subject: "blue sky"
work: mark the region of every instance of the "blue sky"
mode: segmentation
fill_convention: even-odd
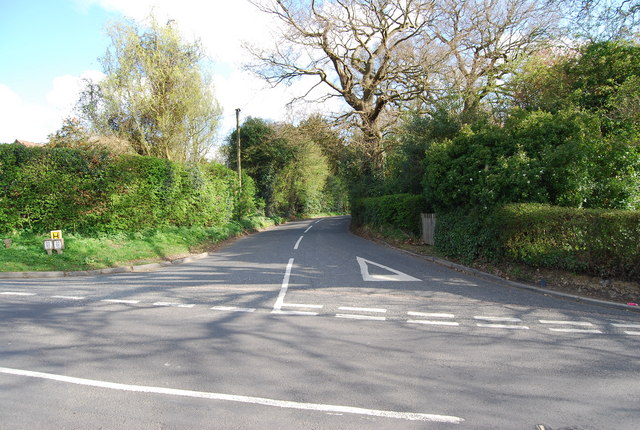
[[[121,18],[121,14],[114,11],[107,11],[97,6],[83,7],[71,1],[29,0],[1,0],[0,19],[0,51],[2,62],[5,66],[0,69],[0,83],[7,85],[22,96],[29,103],[44,103],[52,81],[57,76],[68,75],[80,75],[83,71],[92,69],[101,70],[98,58],[104,54],[109,42],[104,30],[109,20]]]
[[[241,47],[243,42],[266,45],[273,44],[271,19],[244,0],[0,0],[0,56],[2,63],[0,70],[0,143],[13,142],[15,138],[44,143],[48,135],[59,129],[64,118],[73,114],[72,109],[81,88],[82,78],[100,79],[102,68],[98,59],[104,55],[110,42],[105,29],[111,20],[130,18],[143,23],[153,13],[160,22],[169,19],[174,19],[186,40],[199,39],[210,58],[215,94],[224,111],[219,129],[217,141],[221,142],[235,126],[235,108],[241,108],[243,117],[252,116],[275,120],[293,120],[299,112],[293,113],[286,105],[293,96],[306,92],[307,85],[273,89],[241,68],[248,60],[247,52]],[[244,25],[237,25],[239,18]]]

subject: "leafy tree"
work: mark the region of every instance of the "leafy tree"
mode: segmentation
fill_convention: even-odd
[[[108,29],[112,44],[101,60],[106,77],[98,83],[89,82],[78,103],[78,109],[82,118],[88,123],[92,133],[117,137],[128,141],[137,153],[181,161],[198,161],[203,159],[212,146],[220,110],[211,91],[210,79],[203,70],[204,55],[199,43],[187,43],[181,37],[173,21],[161,26],[153,17],[148,28],[142,28],[132,22],[117,22]]]

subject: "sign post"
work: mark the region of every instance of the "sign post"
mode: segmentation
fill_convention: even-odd
[[[46,251],[47,251],[48,255],[52,255],[53,250],[55,250],[57,254],[62,254],[64,247],[64,240],[62,237],[62,230],[55,230],[50,232],[50,239],[45,239],[43,244]]]

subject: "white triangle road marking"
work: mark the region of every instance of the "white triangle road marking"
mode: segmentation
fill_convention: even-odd
[[[358,263],[360,267],[361,274],[364,281],[371,281],[402,282],[410,282],[421,281],[421,280],[401,272],[378,263],[373,262],[360,257],[356,257]],[[369,273],[368,265],[374,265],[395,274],[386,274],[382,275],[378,274],[373,275]]]

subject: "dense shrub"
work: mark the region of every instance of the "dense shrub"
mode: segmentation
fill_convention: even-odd
[[[640,211],[566,208],[539,204],[511,204],[498,207],[490,211],[452,212],[439,214],[436,230],[436,247],[445,254],[463,260],[481,259],[522,263],[535,267],[554,268],[605,277],[616,277],[640,281]]]
[[[184,164],[151,157],[123,155],[113,158],[106,153],[60,148],[26,148],[20,145],[0,145],[0,231],[27,230],[39,232],[57,229],[80,232],[138,231],[168,226],[197,226],[210,227],[224,224],[232,218],[256,209],[252,202],[253,181],[247,179],[242,191],[238,192],[235,173],[223,166],[214,163],[196,164]]]
[[[395,195],[390,195],[357,199],[353,204],[351,209],[352,221],[356,226],[365,225],[379,226],[388,225],[398,228],[403,231],[416,235],[420,235],[420,213],[427,211],[427,204],[423,196],[410,194],[397,194]]]

